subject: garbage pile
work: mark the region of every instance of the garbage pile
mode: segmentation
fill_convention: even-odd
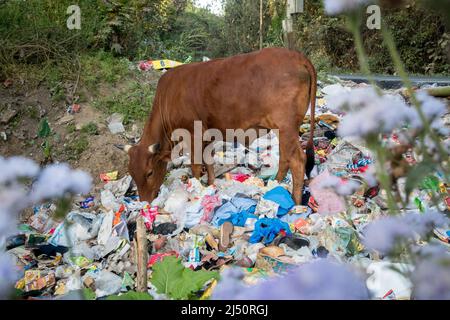
[[[19,226],[21,234],[9,239],[7,250],[15,257],[23,278],[16,283],[16,288],[23,291],[25,296],[42,297],[63,297],[73,291],[90,288],[98,299],[135,290],[137,273],[135,237],[136,219],[142,215],[147,230],[148,248],[148,276],[151,280],[154,268],[168,257],[178,257],[185,268],[194,270],[222,271],[229,266],[242,267],[246,274],[244,282],[250,284],[281,274],[302,263],[326,257],[365,265],[372,276],[368,282],[378,298],[388,298],[394,294],[398,298],[409,299],[411,288],[407,280],[393,274],[390,264],[365,251],[361,243],[362,231],[367,224],[383,215],[387,207],[385,198],[376,182],[366,183],[376,159],[361,142],[337,137],[336,131],[342,116],[327,110],[327,96],[338,89],[361,86],[350,82],[321,87],[318,94],[314,141],[316,165],[310,181],[305,185],[301,205],[296,205],[291,197],[292,179],[290,171],[281,183],[274,180],[278,170],[278,141],[276,135],[272,133],[259,139],[247,148],[230,143],[216,143],[215,164],[216,181],[214,185],[206,186],[206,173],[200,181],[192,177],[188,159],[181,158],[173,163],[157,198],[150,204],[139,201],[136,189],[130,176],[117,177],[117,172],[101,175],[105,184],[101,193],[77,199],[64,221],[55,221],[52,217],[56,208],[54,204],[45,204],[34,208],[34,213],[26,223]],[[449,188],[437,177],[414,196],[416,209],[428,205],[427,188],[440,188],[447,193]],[[209,298],[218,280],[211,278],[201,282],[198,297]],[[308,115],[299,129],[299,140],[305,145],[310,133]],[[449,243],[449,230],[434,230],[442,243]],[[156,295],[161,294],[150,279],[148,288]],[[336,184],[326,187],[331,178]]]

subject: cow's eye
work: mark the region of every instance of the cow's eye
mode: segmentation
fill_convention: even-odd
[[[153,172],[152,170],[151,170],[147,173],[146,178],[150,178],[152,176]]]

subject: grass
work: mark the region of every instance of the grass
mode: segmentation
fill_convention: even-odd
[[[81,128],[81,132],[82,134],[93,135],[98,135],[99,133],[97,124],[93,122],[91,122],[85,125]]]
[[[89,144],[86,134],[80,134],[80,135],[75,138],[75,139],[71,141],[65,146],[64,151],[67,155],[69,160],[77,160],[82,153],[88,148]]]
[[[120,59],[115,57],[110,53],[100,51],[94,55],[82,55],[80,59],[81,69],[81,82],[87,87],[95,90],[100,83],[116,84],[118,81],[122,80],[131,73],[129,67],[129,61],[124,58]]]
[[[109,114],[116,113],[121,113],[124,117],[124,125],[134,121],[142,121],[147,117],[151,109],[151,104],[153,100],[156,89],[147,83],[141,83],[138,81],[135,82],[131,81],[120,93],[114,94],[111,96],[104,97],[94,102],[94,106]]]
[[[69,132],[69,134],[75,132],[76,130],[76,125],[72,122],[70,123],[66,126],[66,130],[68,134]]]

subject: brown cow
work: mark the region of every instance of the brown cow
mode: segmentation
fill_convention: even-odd
[[[313,141],[313,134],[310,135],[306,153],[302,150],[299,140],[299,128],[311,102],[311,128],[314,128],[314,119],[317,75],[312,64],[302,53],[281,48],[269,48],[255,52],[206,62],[187,64],[166,72],[159,81],[152,111],[146,124],[140,141],[136,146],[123,148],[129,153],[129,172],[136,183],[141,200],[151,202],[157,195],[164,178],[173,145],[170,140],[172,130],[183,127],[193,133],[194,121],[201,120],[204,129],[218,128],[224,135],[226,129],[279,129],[280,154],[279,169],[276,179],[281,181],[290,168],[293,176],[293,196],[295,203],[300,205],[305,169],[308,176],[314,164]],[[201,165],[192,165],[193,176],[199,179],[201,172]],[[209,184],[213,183],[214,173],[212,166],[207,166]]]

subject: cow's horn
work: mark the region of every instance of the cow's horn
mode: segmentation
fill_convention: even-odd
[[[124,152],[128,153],[132,146],[130,145],[124,145],[118,144],[114,144],[114,146],[121,150],[126,151]]]
[[[157,144],[150,145],[148,149],[151,154],[154,154],[158,152],[160,147],[160,144],[159,143],[155,143]]]

